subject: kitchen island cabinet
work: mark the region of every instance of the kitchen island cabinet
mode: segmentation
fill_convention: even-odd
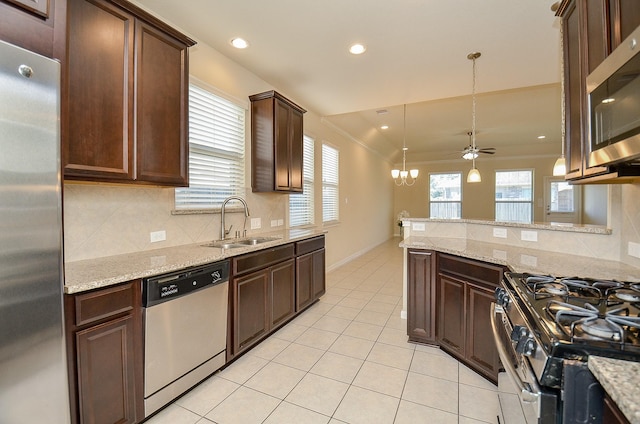
[[[446,254],[438,253],[438,281],[437,285],[438,315],[437,338],[441,347],[496,384],[499,367],[499,359],[496,347],[492,337],[488,337],[492,332],[489,313],[491,304],[494,300],[494,292],[502,280],[504,267]]]
[[[128,283],[73,295],[65,295],[65,319],[70,389],[71,413],[72,423],[133,423],[141,421],[144,417],[143,398],[143,381],[141,287],[140,279]]]
[[[251,103],[252,159],[252,191],[257,192],[303,192],[302,172],[303,156],[303,115],[306,111],[274,90],[250,96]]]
[[[436,343],[436,254],[432,251],[413,249],[409,249],[407,253],[408,293],[407,318],[407,324],[409,340],[424,343]]]
[[[188,171],[187,109],[188,103],[188,50],[195,42],[125,0],[68,0],[67,42],[62,81],[62,156],[65,178],[74,180],[144,183],[172,186],[188,186]]]

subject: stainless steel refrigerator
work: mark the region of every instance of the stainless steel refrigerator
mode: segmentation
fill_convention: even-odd
[[[0,41],[0,424],[33,423],[68,423],[70,419],[65,347],[64,343],[62,293],[63,285],[62,232],[59,117],[59,94],[60,63]]]

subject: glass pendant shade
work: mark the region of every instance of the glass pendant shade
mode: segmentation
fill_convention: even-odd
[[[481,182],[481,176],[478,170],[474,167],[469,172],[467,176],[467,182],[470,183]]]
[[[566,161],[564,155],[563,155],[557,159],[554,165],[553,170],[553,176],[562,176],[566,175]]]
[[[394,179],[398,178],[400,174],[400,170],[396,169],[394,169],[391,171],[391,175],[393,179]]]
[[[412,169],[411,171],[410,169],[410,174],[413,179],[417,178],[419,174],[419,170],[417,169]]]

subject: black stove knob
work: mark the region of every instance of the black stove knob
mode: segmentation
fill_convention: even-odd
[[[504,288],[500,287],[497,287],[494,294],[497,304],[501,306],[506,311],[508,311],[511,300],[507,292]]]
[[[523,354],[530,357],[534,355],[536,351],[537,347],[537,344],[534,339],[530,338],[529,338],[523,343],[522,352]]]
[[[528,329],[524,326],[519,325],[515,325],[511,333],[510,337],[512,341],[519,342],[522,340],[527,338],[529,334]]]

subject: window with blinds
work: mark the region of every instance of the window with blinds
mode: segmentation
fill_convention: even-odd
[[[303,193],[293,193],[289,195],[289,227],[309,225],[314,224],[314,140],[305,135],[303,139]]]
[[[338,185],[339,183],[339,154],[338,150],[327,145],[323,144],[322,149],[322,184],[323,218],[323,222],[326,223],[334,221],[338,221],[339,215]]]
[[[175,208],[180,210],[193,209],[206,209],[219,207],[227,196],[244,194],[245,118],[245,109],[240,106],[209,91],[199,84],[190,83],[189,88],[189,187],[175,189]]]

